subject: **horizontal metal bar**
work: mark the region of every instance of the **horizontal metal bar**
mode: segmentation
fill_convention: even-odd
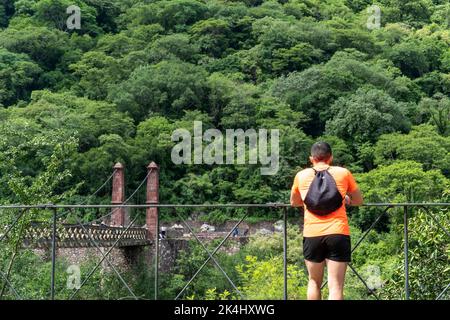
[[[291,207],[291,204],[279,203],[253,204],[239,204],[235,203],[225,204],[150,204],[115,204],[107,205],[109,204],[101,205],[73,205],[65,204],[55,205],[51,204],[29,205],[0,205],[0,209],[43,209],[66,208],[140,208],[184,208],[247,208],[251,207],[256,208],[272,208]],[[411,207],[423,206],[428,207],[450,207],[450,203],[367,203],[360,206],[363,207],[383,207],[387,206],[396,207],[402,207],[406,206]]]

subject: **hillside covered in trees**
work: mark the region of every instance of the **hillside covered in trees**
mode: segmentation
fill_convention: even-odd
[[[0,0],[0,203],[83,203],[111,173],[113,164],[119,161],[126,166],[127,195],[131,193],[145,176],[147,163],[154,160],[161,168],[160,202],[165,203],[252,203],[287,202],[293,177],[298,170],[307,166],[310,145],[321,138],[333,146],[335,163],[347,167],[354,172],[367,202],[450,202],[450,5],[448,0],[241,0]],[[180,127],[193,131],[193,120],[202,121],[204,129],[280,129],[280,168],[275,176],[261,176],[258,165],[175,165],[171,159],[171,133]],[[379,225],[364,253],[356,257],[356,265],[363,266],[377,261],[399,280],[401,268],[395,265],[397,249],[401,247],[401,238],[395,236],[401,225],[401,216],[394,215]],[[379,211],[363,208],[349,213],[356,235],[373,223]],[[435,261],[423,262],[426,267],[434,266],[436,272],[427,274],[449,280],[448,249],[442,238],[433,237],[438,247],[443,248],[437,256],[448,267],[439,269]],[[73,4],[81,8],[81,29],[68,30],[66,8]],[[368,28],[369,6],[376,4],[381,10],[380,28]],[[109,190],[102,190],[90,203],[110,203]],[[230,218],[225,212],[212,212],[208,219],[218,222]],[[414,232],[419,236],[424,217],[418,214]],[[426,298],[434,295],[418,281],[417,286]],[[418,245],[417,256],[429,257],[429,250]],[[264,268],[263,261],[249,260],[252,268]],[[274,218],[266,211],[254,213],[262,218]],[[443,221],[450,225],[448,211],[441,211]],[[143,203],[142,195],[132,200]],[[204,287],[196,295],[205,296]],[[254,292],[264,292],[258,287],[253,287]],[[427,230],[430,236],[438,230]]]

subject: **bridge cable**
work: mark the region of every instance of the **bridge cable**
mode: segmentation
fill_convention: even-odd
[[[82,225],[80,220],[76,217],[78,223],[81,227],[82,228],[84,233],[87,235],[89,240],[94,246],[106,261],[116,274],[117,276],[127,289],[133,297],[134,299],[138,300],[138,298],[123,278],[119,272],[109,258],[110,257],[106,257],[101,249],[99,244],[95,241],[93,237],[88,231],[85,226]],[[58,292],[60,293],[65,290],[64,289]],[[72,208],[68,210],[72,211]]]
[[[82,205],[87,204],[88,201],[93,197],[102,189],[106,186],[106,185],[112,178],[117,171],[115,168],[113,172],[104,182],[95,192],[91,194],[83,201],[79,204]],[[64,215],[65,215],[71,211],[66,211],[61,213],[56,217],[59,218]]]
[[[129,202],[128,201],[132,199],[133,197],[146,181],[151,172],[150,170],[145,177],[140,183],[136,189],[133,192],[122,204],[123,205],[124,205]],[[119,206],[110,211],[109,213],[102,216],[89,222],[84,223],[83,225],[90,225],[94,222],[96,222],[105,218],[113,214],[122,207]]]

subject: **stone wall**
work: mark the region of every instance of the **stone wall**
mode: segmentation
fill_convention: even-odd
[[[144,262],[152,271],[154,266],[155,247],[152,245],[142,246],[113,248],[107,257],[116,269],[124,272],[129,271],[140,262]],[[79,248],[57,248],[56,253],[57,261],[64,261],[71,265],[81,265],[90,261],[97,263],[103,258],[101,253],[106,254],[110,248],[106,247],[100,247],[100,250],[94,247],[81,247]],[[159,242],[159,264],[160,272],[169,272],[174,266],[176,261],[180,254],[181,250],[188,250],[189,246],[189,239],[166,239]],[[51,261],[51,248],[36,248],[32,251],[39,256],[45,261]],[[105,258],[100,267],[106,271],[113,271]]]
[[[113,248],[106,258],[119,270],[125,271],[129,270],[141,259],[148,263],[152,263],[153,250],[151,245],[145,246],[134,246],[117,248]],[[90,261],[99,262],[103,258],[102,253],[106,254],[110,248],[104,247],[97,248],[93,247],[80,247],[78,248],[57,248],[56,253],[57,260],[62,260],[67,261],[68,264],[73,265],[80,265]],[[33,249],[34,253],[35,253],[46,261],[51,261],[51,250],[49,249],[35,248],[37,249]],[[102,269],[109,272],[111,268],[105,258],[101,265]]]

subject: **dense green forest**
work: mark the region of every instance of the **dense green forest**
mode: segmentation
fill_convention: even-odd
[[[321,138],[333,146],[335,163],[353,171],[367,202],[450,202],[450,5],[448,0],[241,0],[0,0],[0,203],[110,203],[109,189],[103,190],[93,198],[89,197],[111,173],[113,164],[120,160],[126,167],[126,191],[128,196],[146,175],[146,165],[153,160],[160,166],[160,202],[165,203],[252,203],[287,202],[293,177],[298,170],[307,166],[310,145]],[[193,120],[202,121],[204,128],[280,129],[280,168],[275,176],[261,176],[258,165],[175,165],[171,160],[171,133],[180,127],[193,131]],[[448,242],[428,216],[417,210],[411,220],[411,236],[414,240],[411,276],[416,298],[435,298],[450,277]],[[395,212],[379,224],[354,258],[356,267],[380,266],[385,283],[385,298],[401,297],[402,287],[402,215]],[[272,298],[280,292],[282,278],[273,277],[273,283],[260,281],[257,275],[281,272],[281,240],[275,237],[269,242],[256,238],[236,257],[224,256],[249,297]],[[291,257],[292,297],[303,298],[305,276],[300,257],[300,236],[292,246],[298,254]],[[349,211],[355,240],[374,220],[380,210],[362,208]],[[193,272],[183,260],[174,277],[166,280],[166,297],[170,297]],[[227,282],[205,287],[200,286],[190,292],[196,298],[226,298]],[[66,7],[76,4],[81,10],[81,29],[68,30]],[[381,28],[367,28],[368,7],[375,4],[381,9]],[[235,217],[233,212],[214,211],[205,217],[211,221],[223,221]],[[435,211],[441,223],[450,227],[450,212],[444,209]],[[359,287],[349,293],[351,298],[365,298],[367,293]],[[278,215],[265,211],[253,213],[263,219],[277,219]],[[203,277],[203,282],[218,273],[212,266]],[[142,203],[145,198],[140,192],[131,202]],[[201,257],[189,254],[186,259],[200,262]],[[95,212],[79,218],[89,220]]]

